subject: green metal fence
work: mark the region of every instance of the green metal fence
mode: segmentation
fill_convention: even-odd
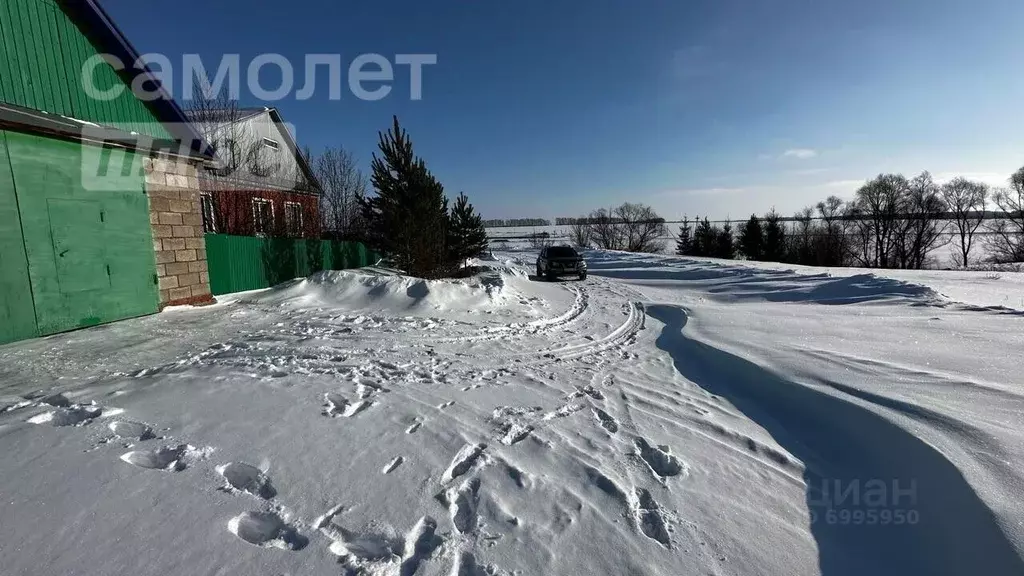
[[[362,243],[311,239],[245,237],[222,234],[207,234],[205,238],[211,289],[214,295],[266,288],[288,280],[309,275],[322,270],[337,270],[363,267],[375,263],[379,257]]]

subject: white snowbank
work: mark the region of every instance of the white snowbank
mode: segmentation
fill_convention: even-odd
[[[518,318],[524,322],[537,320],[549,314],[545,309],[567,300],[565,291],[555,286],[538,287],[522,269],[484,261],[475,261],[481,270],[469,278],[430,280],[408,277],[391,270],[379,268],[319,272],[308,278],[287,283],[272,289],[242,297],[239,302],[291,309],[321,308],[342,311],[377,314],[383,313],[421,317],[439,317],[449,319],[472,319],[483,314],[495,314],[507,320]]]

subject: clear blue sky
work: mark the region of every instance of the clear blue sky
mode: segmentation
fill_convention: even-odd
[[[452,196],[463,189],[488,218],[573,215],[627,200],[649,202],[668,218],[686,214],[740,218],[775,207],[786,214],[831,194],[850,196],[859,182],[885,170],[912,173],[927,169],[940,179],[961,173],[998,184],[1024,161],[1024,1],[1012,0],[528,0],[517,1],[407,0],[352,2],[333,0],[178,0],[174,2],[103,0],[104,5],[140,51],[164,53],[178,64],[182,53],[199,53],[211,69],[225,53],[241,53],[244,66],[257,53],[278,52],[293,61],[300,89],[306,53],[341,53],[345,66],[360,53],[437,53],[438,65],[425,67],[423,101],[411,101],[401,75],[388,99],[362,102],[345,90],[341,101],[330,101],[325,86],[309,101],[290,98],[273,103],[296,128],[299,142],[316,150],[328,145],[346,146],[367,168],[380,131],[397,113],[421,154]]]

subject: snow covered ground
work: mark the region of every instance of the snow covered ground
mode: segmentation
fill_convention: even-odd
[[[0,347],[0,573],[7,575],[325,574],[468,575],[633,574],[668,575],[1024,574],[1024,281],[1016,274],[828,270],[604,252],[588,253],[591,276],[586,282],[541,283],[528,276],[534,254],[512,251],[482,262],[491,270],[470,280],[419,281],[377,269],[326,273],[269,290],[230,296],[211,308],[175,308],[155,316]]]

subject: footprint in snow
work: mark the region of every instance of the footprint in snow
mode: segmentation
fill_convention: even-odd
[[[353,417],[374,405],[374,402],[367,400],[362,400],[350,405],[342,412],[341,416],[347,418]]]
[[[373,401],[364,399],[354,403],[349,403],[349,401],[338,393],[334,392],[329,392],[324,395],[325,404],[323,415],[330,417],[344,417],[349,418],[354,416],[374,405]]]
[[[398,456],[393,459],[382,469],[382,473],[386,475],[392,472],[401,465],[404,461],[404,457]]]
[[[74,405],[66,407],[60,407],[55,410],[41,414],[28,419],[27,422],[35,424],[49,424],[56,427],[75,426],[79,426],[87,424],[97,417],[103,412],[101,407],[93,405]]]
[[[415,422],[406,429],[405,432],[407,434],[412,434],[418,431],[421,426],[422,426],[422,422]]]
[[[348,406],[349,404],[348,400],[336,392],[329,392],[324,394],[324,415],[330,417],[334,417],[342,414]]]
[[[667,477],[683,474],[687,472],[685,465],[680,462],[676,457],[670,454],[668,446],[651,446],[644,438],[638,438],[635,443],[639,456],[650,468],[655,475],[663,479]]]
[[[532,426],[519,423],[511,423],[508,427],[504,434],[500,440],[503,445],[512,446],[525,439],[532,433],[534,429]]]
[[[463,534],[467,534],[475,528],[477,520],[477,508],[479,500],[478,494],[481,481],[477,478],[471,478],[456,489],[450,489],[446,495],[452,522],[457,532]]]
[[[618,431],[618,423],[610,414],[598,408],[594,408],[593,412],[602,427],[608,432],[613,434]]]
[[[300,550],[308,544],[308,539],[298,533],[294,527],[289,525],[276,512],[245,512],[231,519],[228,524],[228,530],[247,543],[262,547],[274,547],[289,550]]]
[[[39,403],[55,407],[64,408],[71,406],[70,402],[63,394],[57,393],[49,395],[39,399]]]
[[[658,506],[649,492],[643,488],[636,488],[636,494],[637,500],[636,519],[638,527],[644,535],[658,542],[667,548],[671,548],[671,542]]]
[[[475,556],[472,551],[462,551],[458,553],[458,557],[452,568],[451,576],[487,576],[495,572],[477,564]]]
[[[482,455],[488,445],[482,444],[467,444],[455,455],[448,468],[441,477],[443,482],[451,481],[468,472]]]
[[[186,469],[186,463],[184,459],[191,447],[185,445],[180,445],[175,447],[164,447],[148,450],[139,450],[126,453],[121,456],[122,460],[128,463],[142,468],[177,472]]]
[[[397,575],[402,576],[413,576],[419,568],[421,563],[432,554],[444,541],[436,535],[437,523],[433,518],[424,515],[403,538],[381,533],[356,533],[345,529],[332,523],[326,523],[319,529],[334,540],[329,547],[330,552],[338,556],[350,573],[396,573],[389,567],[395,560],[399,560]]]
[[[143,423],[118,420],[110,423],[108,427],[115,436],[119,438],[141,441],[149,440],[156,437],[151,427]]]
[[[265,499],[270,499],[275,497],[277,493],[265,471],[248,464],[232,462],[215,468],[216,472],[224,478],[227,484],[220,489],[227,491],[241,491]]]
[[[443,410],[455,405],[456,401],[451,401],[440,404],[436,407],[440,410]]]
[[[585,395],[599,401],[604,401],[605,397],[600,391],[589,385],[583,388],[578,388],[568,396],[568,400],[578,399]]]
[[[563,418],[581,410],[585,407],[580,404],[570,404],[565,405],[554,411],[546,414],[542,417],[542,420],[547,421],[557,418]]]

